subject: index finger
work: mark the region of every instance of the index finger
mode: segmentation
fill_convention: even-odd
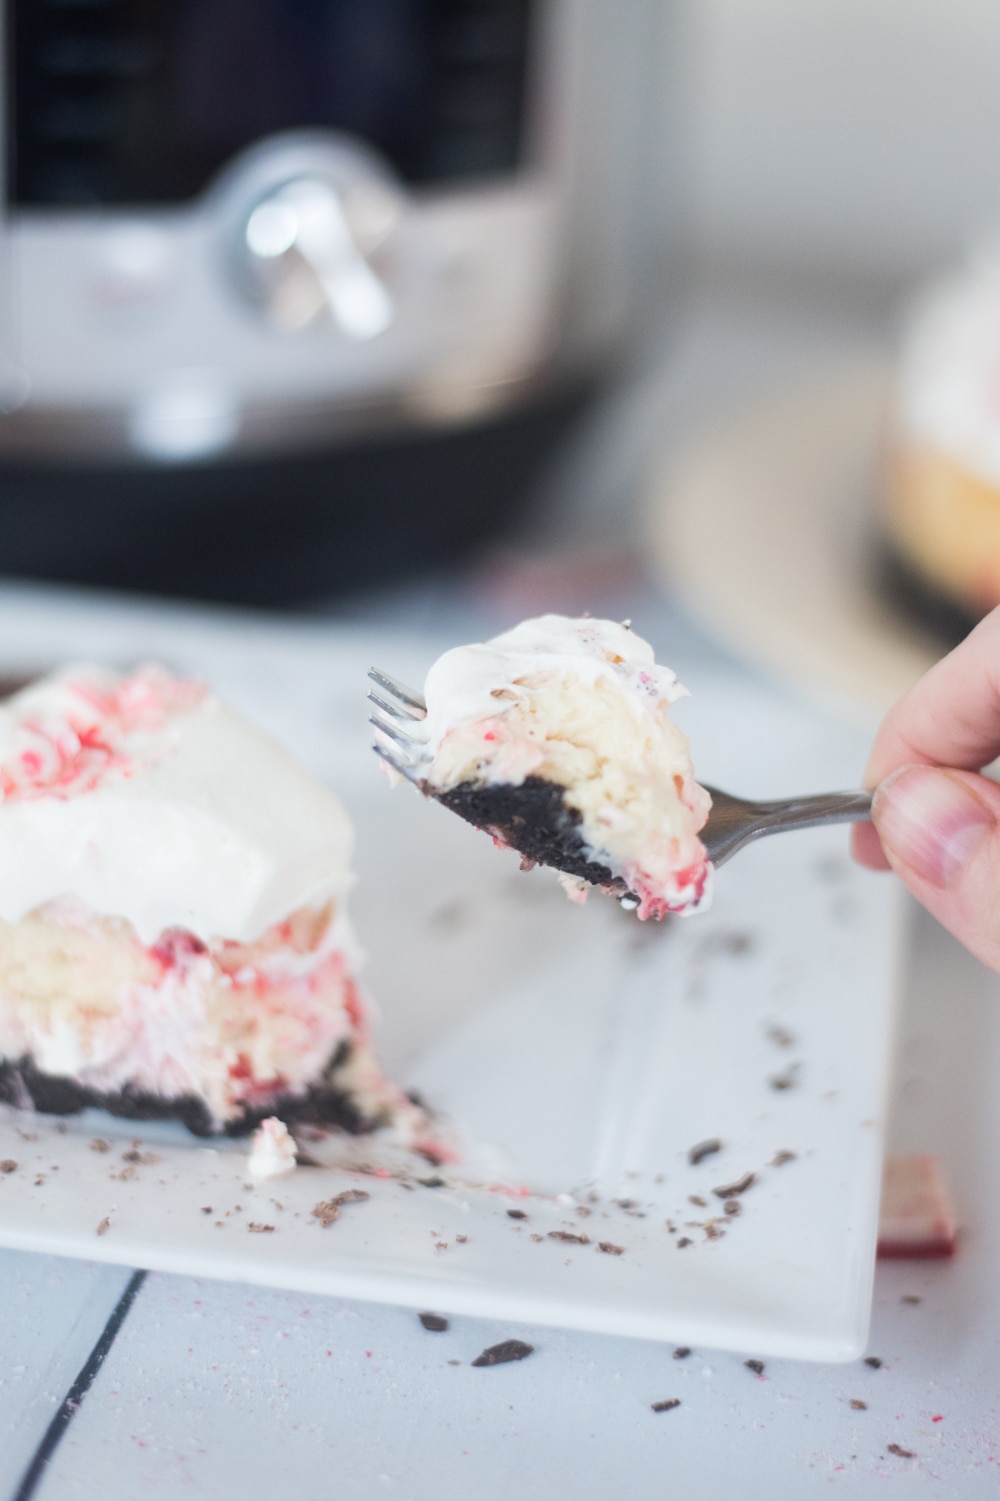
[[[1000,606],[984,619],[959,646],[938,662],[890,710],[878,731],[866,772],[865,782],[873,787],[897,767],[910,763],[923,763],[977,771],[1000,755]]]

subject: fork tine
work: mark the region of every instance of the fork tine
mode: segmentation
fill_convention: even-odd
[[[369,721],[378,732],[385,736],[404,752],[413,764],[426,759],[424,748],[406,731],[402,723],[384,719],[377,711],[369,717]]]
[[[421,717],[426,716],[426,703],[421,694],[373,667],[369,669],[368,677],[391,696]]]
[[[421,722],[422,716],[399,702],[391,702],[370,689],[367,695],[368,700],[379,709],[401,723],[417,724]]]
[[[376,742],[372,744],[372,748],[382,761],[399,775],[409,781],[422,790],[422,781],[415,768],[394,756],[387,748],[380,745]]]

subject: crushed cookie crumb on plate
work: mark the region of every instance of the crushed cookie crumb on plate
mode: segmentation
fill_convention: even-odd
[[[508,1339],[486,1349],[470,1363],[475,1367],[488,1367],[522,1360],[534,1353],[534,1346],[518,1339]]]

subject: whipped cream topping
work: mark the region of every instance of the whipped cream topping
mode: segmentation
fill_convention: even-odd
[[[263,1120],[252,1138],[248,1167],[251,1176],[261,1179],[269,1179],[287,1175],[296,1170],[296,1144],[287,1127],[279,1118],[271,1116]]]
[[[150,667],[122,677],[98,666],[68,667],[9,698],[0,710],[0,920],[14,923],[44,902],[74,900],[87,910],[126,918],[148,945],[168,928],[182,928],[206,942],[221,937],[248,943],[295,910],[343,898],[350,884],[351,826],[338,800],[300,767],[291,754],[199,686]]]
[[[177,679],[156,666],[147,666],[122,679],[98,668],[57,674],[25,688],[11,703],[11,710],[0,709],[0,802],[49,796],[67,798],[91,791],[104,782],[125,779],[170,751],[169,722],[173,716],[198,706],[206,691],[200,683]]]
[[[898,363],[895,404],[897,425],[913,440],[956,460],[989,483],[1000,484],[1000,252],[976,256],[961,272],[932,285],[912,308]]]
[[[445,736],[460,723],[501,713],[519,693],[523,679],[541,674],[566,676],[592,689],[602,680],[625,692],[642,711],[651,712],[660,701],[669,704],[688,694],[671,669],[656,664],[652,647],[626,625],[606,620],[548,615],[528,620],[482,644],[465,645],[445,652],[432,666],[425,682],[427,716],[417,731],[435,756]],[[493,769],[493,779],[513,780],[503,766]]]

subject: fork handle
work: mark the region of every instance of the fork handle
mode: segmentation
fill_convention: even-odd
[[[871,793],[866,791],[819,794],[766,802],[749,802],[706,786],[713,799],[712,813],[702,836],[709,858],[715,866],[719,866],[752,841],[763,836],[795,828],[807,828],[836,823],[865,821],[871,816]]]
[[[759,832],[764,833],[790,828],[804,828],[831,824],[867,821],[871,817],[872,794],[865,789],[854,792],[819,794],[758,804],[760,812],[768,821]]]

